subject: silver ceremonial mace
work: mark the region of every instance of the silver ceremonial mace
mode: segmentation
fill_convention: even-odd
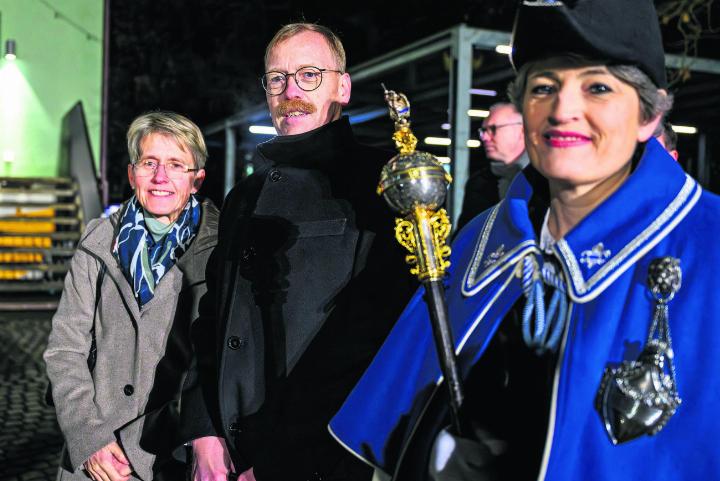
[[[429,310],[435,343],[441,369],[448,388],[453,426],[456,434],[462,435],[460,410],[463,400],[463,390],[458,370],[442,280],[450,263],[446,258],[450,256],[450,246],[444,245],[452,227],[446,212],[442,207],[452,178],[433,155],[415,150],[417,140],[410,128],[410,105],[406,95],[385,89],[383,84],[384,92],[390,115],[395,123],[394,141],[399,151],[383,168],[377,191],[393,209],[404,218],[396,218],[395,232],[397,241],[411,253],[406,256],[406,262],[413,266],[409,273],[416,275],[425,288],[425,297]]]

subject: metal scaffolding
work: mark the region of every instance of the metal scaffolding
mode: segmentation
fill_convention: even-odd
[[[471,120],[467,113],[471,108],[471,90],[473,82],[473,60],[476,50],[495,51],[498,45],[509,46],[511,35],[507,32],[475,28],[460,24],[348,69],[355,86],[365,83],[378,81],[391,72],[418,62],[438,53],[447,52],[450,57],[450,67],[447,82],[447,102],[449,117],[451,143],[448,147],[449,167],[453,180],[448,197],[448,211],[454,224],[459,216],[469,169],[469,150],[466,142],[471,138]],[[238,127],[246,129],[252,121],[269,120],[266,106],[262,104],[235,114],[204,129],[206,136],[224,131],[226,139],[226,160],[225,193],[234,185],[237,144],[236,139]],[[693,72],[720,74],[720,61],[700,58],[685,58],[674,55],[665,55],[668,68],[688,68]],[[383,114],[373,110],[369,115],[367,111],[355,112],[351,108],[348,112],[354,124],[373,119]],[[508,62],[508,70],[499,73],[493,80],[501,80],[513,76]]]

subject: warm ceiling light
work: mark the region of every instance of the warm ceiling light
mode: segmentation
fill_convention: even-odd
[[[277,133],[274,127],[272,126],[265,126],[253,125],[249,127],[249,131],[254,134],[269,135],[277,135]]]
[[[467,141],[467,147],[472,148],[476,148],[480,147],[481,143],[479,140],[473,139],[471,139]]]
[[[671,125],[672,130],[677,133],[680,134],[696,134],[697,132],[697,128],[695,127],[689,126],[675,125]]]
[[[447,157],[439,156],[435,158],[442,164],[450,164],[451,160],[450,157]]]
[[[15,40],[11,39],[8,39],[5,44],[5,59],[11,61],[12,61],[16,59],[16,44]]]
[[[467,111],[469,117],[476,117],[485,118],[489,116],[489,112],[490,111],[486,110],[471,109]]]
[[[512,49],[510,45],[498,45],[495,47],[495,51],[500,54],[509,55],[512,53]]]

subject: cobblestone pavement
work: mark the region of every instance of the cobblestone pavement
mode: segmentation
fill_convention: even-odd
[[[31,481],[54,480],[61,447],[63,441],[56,421],[54,409],[45,405],[43,400],[46,384],[42,355],[50,328],[51,312],[26,312],[16,313],[0,312],[0,481]]]

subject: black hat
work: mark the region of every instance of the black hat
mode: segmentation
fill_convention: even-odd
[[[572,53],[613,63],[636,65],[660,88],[667,87],[663,46],[657,14],[651,0],[523,0],[519,7],[513,31],[511,61],[515,69],[519,69],[525,63],[557,55]]]

